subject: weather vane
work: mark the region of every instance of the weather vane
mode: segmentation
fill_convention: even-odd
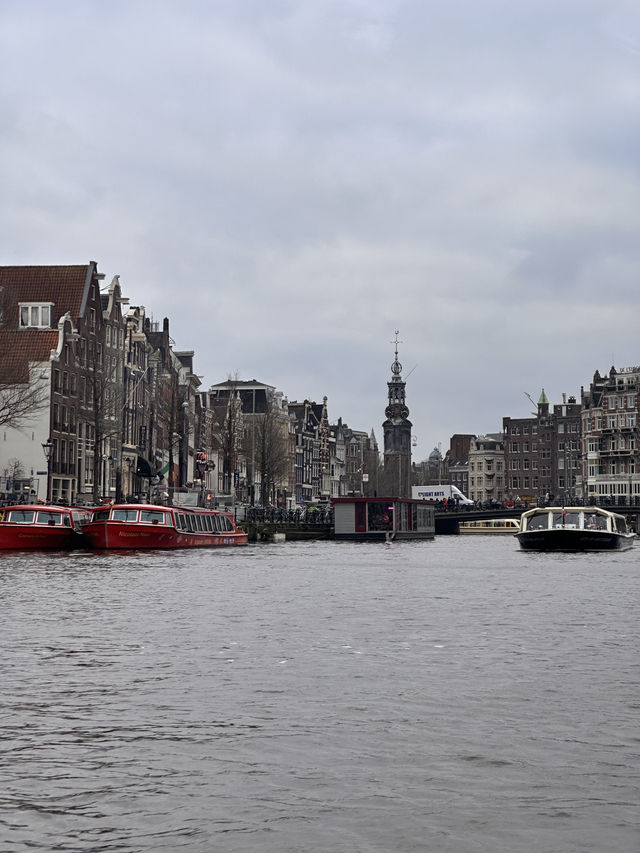
[[[398,359],[398,344],[403,342],[398,339],[399,330],[395,330],[395,341],[390,342],[395,344],[395,359],[391,369],[394,376],[399,376],[402,370],[402,366]]]

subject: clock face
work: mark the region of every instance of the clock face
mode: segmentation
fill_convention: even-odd
[[[386,407],[385,412],[386,418],[393,419],[394,423],[400,423],[402,420],[407,418],[409,414],[408,408],[404,405],[396,403]]]

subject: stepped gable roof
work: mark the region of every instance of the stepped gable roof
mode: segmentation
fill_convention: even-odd
[[[83,311],[86,298],[86,288],[93,266],[87,264],[71,266],[0,266],[0,306],[2,310],[2,319],[0,323],[0,355],[2,377],[7,381],[27,382],[29,378],[29,362],[49,362],[51,350],[56,348],[58,341],[58,320],[69,310],[74,326]],[[23,302],[50,302],[54,304],[52,329],[19,329],[18,305]]]

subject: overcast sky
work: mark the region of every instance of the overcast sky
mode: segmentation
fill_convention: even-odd
[[[177,349],[192,349],[205,388],[235,374],[274,385],[291,400],[328,398],[329,416],[381,436],[396,328],[419,460],[441,442],[443,453],[453,433],[498,432],[504,415],[527,417],[543,386],[552,404],[588,385],[595,370],[640,364],[638,321],[640,253],[640,3],[611,0],[304,0],[0,0],[0,224],[2,264],[82,264],[95,259],[107,285],[117,273],[126,295],[160,322],[167,315]]]

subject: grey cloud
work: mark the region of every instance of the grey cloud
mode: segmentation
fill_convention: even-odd
[[[394,328],[402,331],[401,359],[409,371],[408,396],[421,456],[454,433],[498,430],[503,414],[522,415],[530,406],[523,392],[576,393],[598,367],[638,363],[633,320],[638,304],[637,72],[640,17],[634,4],[539,0],[440,3],[405,0],[328,0],[324,2],[65,2],[55,3],[3,3],[0,141],[1,222],[5,263],[81,263],[94,258],[108,278],[118,272],[131,301],[146,305],[158,321],[167,314],[178,346],[196,349],[196,368],[208,385],[235,371],[276,384],[291,398],[328,395],[331,417],[343,416],[353,427],[379,428],[383,415]]]

